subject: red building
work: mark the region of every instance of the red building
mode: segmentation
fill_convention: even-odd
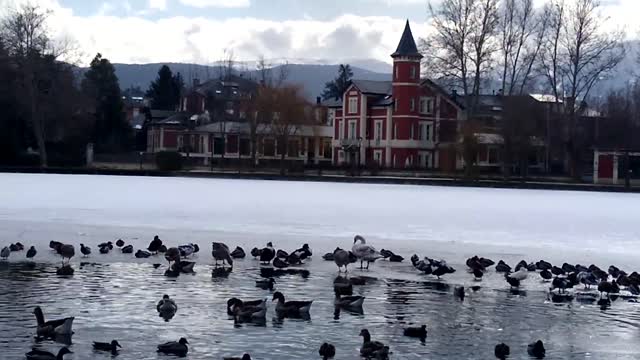
[[[422,56],[418,51],[408,20],[396,51],[391,56],[393,60],[393,72],[391,81],[374,81],[354,80],[351,85],[345,92],[341,100],[327,105],[329,109],[329,118],[333,119],[334,129],[334,165],[352,164],[367,165],[377,165],[389,168],[414,168],[425,169],[440,168],[452,170],[462,166],[456,155],[454,146],[463,112],[457,101],[430,80],[420,78]]]

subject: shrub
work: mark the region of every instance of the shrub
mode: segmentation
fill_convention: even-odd
[[[158,170],[163,171],[177,171],[182,170],[183,166],[183,159],[181,154],[177,152],[169,151],[164,151],[156,154],[156,165]]]

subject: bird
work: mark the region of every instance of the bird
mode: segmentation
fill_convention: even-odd
[[[380,353],[384,354],[386,347],[386,351],[388,354],[388,348],[383,343],[376,341],[371,341],[371,335],[367,329],[362,329],[359,335],[363,337],[363,343],[360,352],[361,356],[368,358],[380,358],[379,355]]]
[[[10,248],[5,246],[0,252],[0,258],[3,260],[7,260],[11,253]]]
[[[56,356],[52,353],[45,351],[35,349],[25,354],[26,360],[63,360],[64,355],[73,353],[66,347],[62,347]]]
[[[256,287],[266,290],[273,290],[274,286],[274,284],[277,282],[272,278],[270,278],[266,280],[257,280],[256,283]]]
[[[325,360],[334,358],[336,353],[335,346],[329,343],[324,342],[321,346],[319,350],[319,355]]]
[[[360,235],[356,235],[354,238],[354,244],[352,248],[353,253],[361,263],[360,269],[369,269],[369,264],[382,257],[380,254],[373,246],[366,244],[366,240]],[[368,262],[366,268],[363,267],[363,263],[364,261]]]
[[[81,252],[83,255],[83,257],[88,257],[91,253],[91,248],[87,246],[83,245],[85,244],[80,244],[80,248]]]
[[[556,266],[553,266],[551,269],[551,273],[556,276],[562,276],[566,274],[566,273],[563,269]]]
[[[509,273],[505,273],[505,278],[511,287],[512,288],[516,288],[520,286],[520,280],[517,278],[510,276],[510,274]]]
[[[549,270],[545,269],[540,272],[540,275],[543,279],[544,280],[548,281],[552,279],[553,275]]]
[[[116,353],[118,348],[122,348],[122,347],[117,340],[113,340],[109,343],[101,342],[93,342],[93,348],[94,350],[107,351],[111,351],[112,353]]]
[[[228,313],[234,316],[235,321],[241,320],[265,319],[267,309],[266,304],[266,300],[254,301],[245,303],[238,299],[234,298],[229,301],[233,301],[230,306],[228,302]]]
[[[155,235],[153,240],[150,243],[147,249],[148,250],[153,253],[158,253],[160,249],[161,246],[163,245],[162,240],[159,239],[158,235]]]
[[[602,293],[607,293],[607,297],[611,294],[619,293],[620,290],[618,284],[617,286],[616,280],[610,281],[612,282],[603,281],[598,284],[598,290],[601,294],[602,297]]]
[[[122,239],[118,239],[116,242],[116,246],[120,248],[122,248],[125,244],[125,243]]]
[[[20,246],[16,244],[12,244],[14,243],[10,244],[9,248],[11,252],[15,252],[20,251]]]
[[[431,275],[435,275],[438,279],[442,276],[448,274],[454,273],[455,269],[450,266],[447,265],[446,262],[442,261],[434,268]]]
[[[63,245],[61,242],[51,240],[49,244],[49,247],[53,250],[57,252],[59,252],[59,248]]]
[[[164,255],[166,260],[170,263],[173,262],[179,261],[180,259],[180,252],[178,248],[172,247],[173,248],[169,248]]]
[[[109,246],[99,246],[99,253],[102,254],[107,254],[109,253],[111,249],[110,250]]]
[[[333,259],[337,266],[338,266],[339,272],[343,271],[340,269],[344,266],[345,270],[345,274],[348,270],[347,266],[351,263],[349,253],[348,251],[338,248],[336,248],[333,253]]]
[[[289,257],[289,255],[286,251],[279,249],[276,252],[276,258],[280,258],[285,259]]]
[[[287,264],[287,261],[280,259],[282,258],[277,257],[273,259],[273,266],[276,268],[282,269],[286,268],[290,266],[288,262]]]
[[[473,271],[474,279],[477,280],[481,280],[484,274],[484,272],[482,270],[478,269],[474,269]]]
[[[295,254],[299,259],[304,260],[312,256],[312,253],[310,248],[308,244],[305,243],[301,248],[294,251],[293,254]]]
[[[510,354],[510,350],[509,346],[503,343],[502,343],[495,345],[494,353],[495,357],[501,360],[505,360]]]
[[[108,250],[112,250],[113,248],[113,243],[110,241],[106,242],[105,242],[98,245],[99,248],[108,248]]]
[[[267,307],[267,300],[265,299],[261,300],[243,301],[239,299],[234,297],[227,301],[227,315],[234,315],[233,308],[234,306],[249,307],[256,307],[266,309]]]
[[[215,261],[215,266],[218,266],[218,261],[222,261],[223,267],[226,261],[229,266],[233,267],[233,260],[230,253],[228,246],[223,243],[213,242],[212,245],[212,255]]]
[[[545,356],[546,350],[545,350],[543,342],[540,340],[537,341],[528,345],[527,350],[528,355],[535,358],[540,359],[544,358]]]
[[[573,265],[567,263],[563,263],[562,267],[561,267],[564,272],[565,270],[565,273],[572,273],[577,272],[577,268]]]
[[[157,346],[157,352],[158,352],[170,355],[184,356],[188,353],[188,349],[187,344],[189,344],[186,338],[182,337],[184,338],[180,338],[178,342],[173,341],[164,343]]]
[[[160,316],[169,315],[173,315],[177,312],[178,308],[174,300],[173,300],[169,297],[170,296],[165,294],[162,299],[158,302],[157,307],[157,312],[160,313]]]
[[[35,257],[37,253],[37,251],[34,246],[31,246],[27,252],[26,257],[26,258],[31,259]]]
[[[151,253],[146,251],[142,250],[139,249],[135,254],[135,257],[138,258],[149,258],[151,255]]]
[[[244,258],[246,257],[246,253],[245,252],[242,248],[238,246],[230,254],[232,258],[237,259]]]
[[[382,249],[381,248],[380,253],[382,257],[382,258],[387,259],[391,257],[394,253],[392,251],[384,249]]]
[[[302,260],[299,256],[299,253],[295,252],[290,254],[289,255],[286,259],[286,262],[290,265],[301,265],[302,263],[301,259]]]
[[[255,258],[256,258],[260,257],[261,253],[261,250],[255,247],[251,250],[250,254]]]
[[[404,259],[405,258],[401,256],[396,254],[394,254],[390,256],[388,260],[391,262],[402,262]]]
[[[36,334],[40,337],[54,337],[58,335],[72,335],[72,328],[74,317],[70,317],[57,320],[45,321],[44,315],[42,310],[39,306],[35,307],[33,312],[36,318],[37,322]]]
[[[264,264],[269,264],[275,257],[276,253],[271,242],[268,242],[266,247],[261,250],[260,253],[260,261]]]
[[[195,272],[193,270],[196,263],[182,260],[177,260],[179,261],[175,261],[173,265],[171,266],[171,270],[183,273],[191,273]]]
[[[277,292],[273,294],[272,302],[273,301],[277,300],[276,311],[280,313],[300,313],[298,314],[308,313],[313,302],[314,301],[289,301],[285,302],[285,297],[281,292]]]
[[[535,264],[538,270],[551,270],[552,266],[552,264],[543,260],[541,260],[535,263]]]
[[[250,355],[247,353],[246,353],[241,357],[223,357],[223,360],[250,360],[252,359]]]
[[[334,305],[338,307],[353,308],[361,308],[366,297],[360,296],[341,296],[339,292],[335,290],[335,296]]]
[[[495,268],[496,272],[506,273],[511,272],[511,267],[508,265],[502,260],[500,260],[496,266]]]
[[[182,245],[178,246],[178,248],[180,252],[180,256],[183,257],[188,257],[195,253],[196,253],[196,248],[195,244],[185,244],[187,245]]]
[[[405,328],[403,332],[404,336],[418,338],[425,339],[427,336],[427,332],[426,325],[422,325],[421,327],[411,327]]]
[[[69,262],[71,258],[75,255],[75,249],[73,245],[67,244],[63,244],[60,248],[59,252],[62,257],[63,263],[65,258],[68,259],[67,263]]]
[[[334,261],[334,253],[332,252],[330,252],[325,254],[321,257],[326,261]]]
[[[516,264],[515,269],[514,269],[516,272],[520,270],[522,268],[527,268],[527,262],[524,260],[522,260]]]
[[[121,248],[121,252],[124,254],[129,254],[133,253],[134,247],[133,249],[133,245],[127,245]]]
[[[158,253],[162,253],[162,254],[166,253],[168,249],[167,250],[166,244],[165,246],[164,244],[160,246],[158,250]]]

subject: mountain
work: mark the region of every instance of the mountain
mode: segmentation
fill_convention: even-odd
[[[131,87],[138,87],[146,91],[150,83],[157,77],[157,73],[161,66],[168,65],[174,73],[180,72],[187,83],[191,83],[194,78],[203,81],[219,77],[221,73],[221,67],[217,65],[212,66],[180,63],[127,64],[119,64],[114,65],[122,89],[127,89]],[[287,83],[301,85],[304,89],[305,96],[311,100],[322,93],[325,83],[332,80],[337,76],[339,65],[305,64],[287,64]],[[364,67],[373,67],[374,69],[385,70],[386,63],[369,60],[360,60],[356,62],[361,66],[352,66],[355,79],[376,80],[391,80],[390,72],[391,66],[388,66],[389,73],[383,73],[370,70]],[[245,76],[257,79],[257,71],[253,70],[247,71],[240,71]],[[272,69],[273,74],[278,74],[283,64]]]

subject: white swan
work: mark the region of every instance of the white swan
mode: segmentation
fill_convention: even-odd
[[[373,246],[366,244],[366,240],[360,235],[356,235],[354,238],[354,244],[352,248],[353,254],[361,261],[361,265],[360,269],[363,269],[363,262],[366,261],[367,265],[365,269],[369,269],[369,264],[382,257],[382,256]]]

